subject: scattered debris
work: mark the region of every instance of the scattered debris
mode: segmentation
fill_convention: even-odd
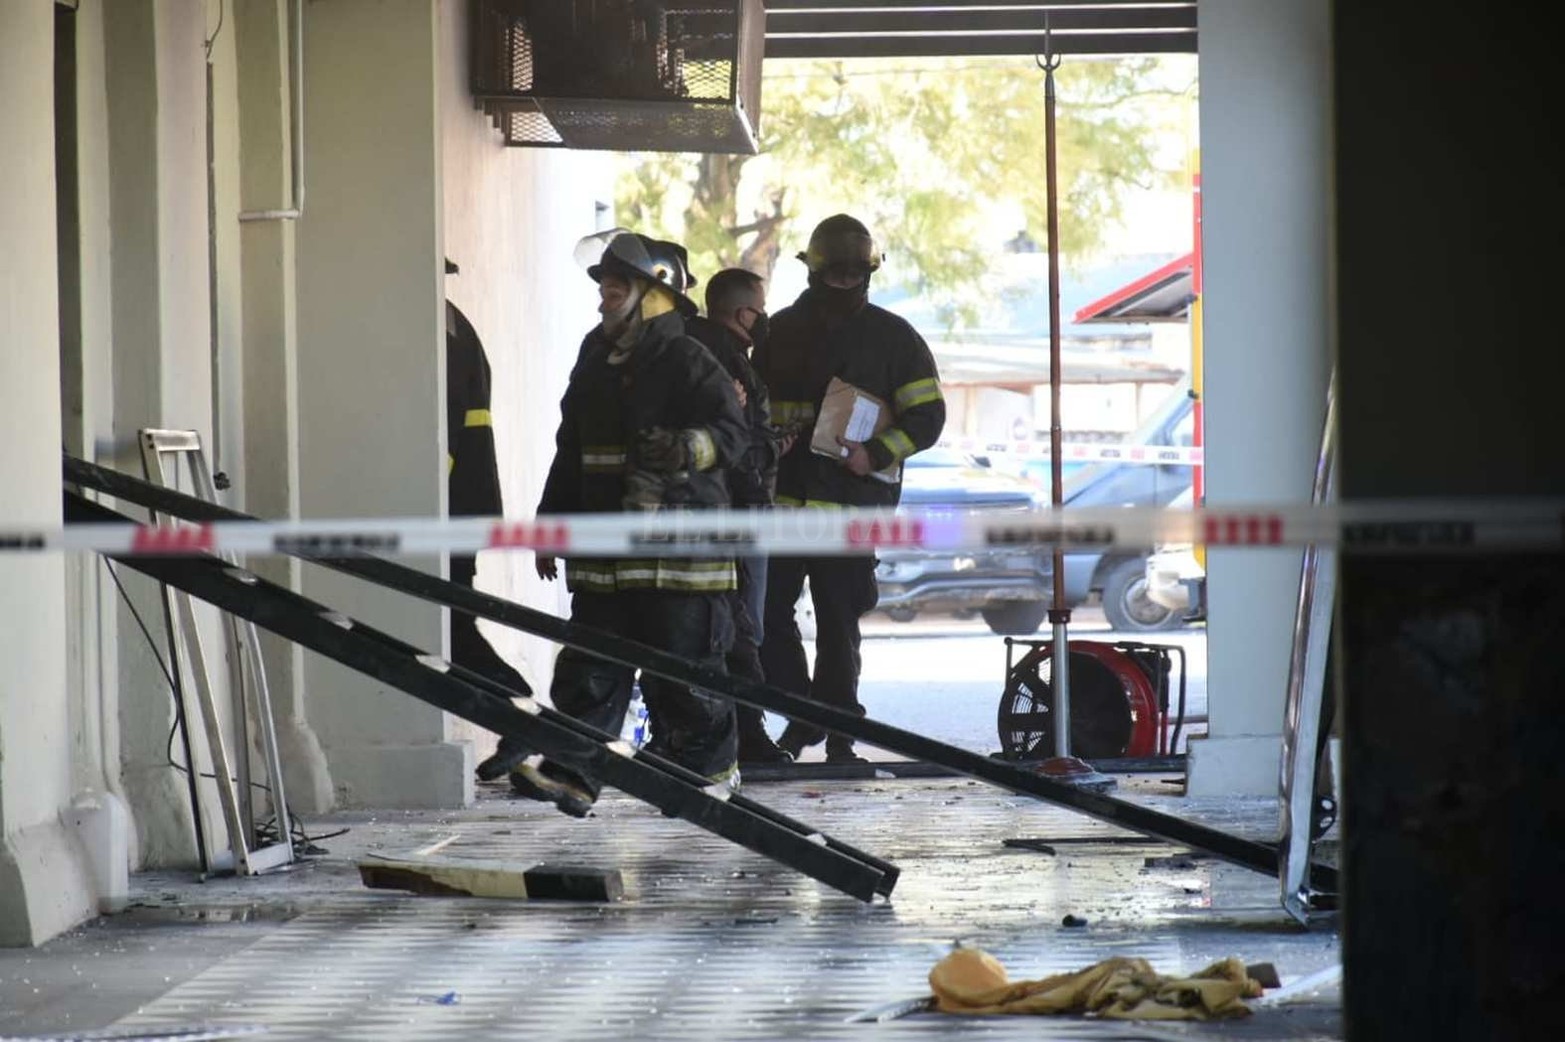
[[[1009,838],[1002,841],[1004,846],[1015,849],[1027,849],[1054,856],[1057,852],[1054,847],[1042,840],[1023,838]]]
[[[428,1004],[448,1006],[461,1004],[459,993],[453,990],[440,995],[422,995],[417,997],[416,1001],[420,1004]]]
[[[1076,928],[1088,926],[1088,920],[1068,913],[1062,918],[1062,926],[1069,928]]]
[[[429,857],[455,842],[461,837],[458,833],[452,833],[444,838],[428,845],[413,852],[413,857],[424,858]]]
[[[422,894],[520,899],[549,899],[610,902],[624,897],[623,879],[617,869],[541,865],[526,869],[451,859],[396,859],[379,855],[372,855],[357,863],[362,881],[369,888],[403,890]]]
[[[1300,998],[1306,998],[1322,990],[1337,986],[1341,983],[1343,968],[1341,964],[1337,963],[1287,983],[1261,999],[1258,1004],[1263,1006],[1284,1005]]]
[[[1281,987],[1281,980],[1273,963],[1266,962],[1247,965],[1245,969],[1246,975],[1257,982],[1265,989],[1273,989]]]
[[[932,1009],[936,1000],[932,994],[916,998],[899,1000],[856,1013],[844,1019],[846,1023],[855,1023],[868,1022],[881,1023],[907,1016],[915,1013],[926,1012]]]
[[[1163,868],[1181,870],[1193,869],[1198,867],[1197,860],[1202,856],[1191,852],[1184,852],[1170,855],[1147,857],[1144,861],[1145,868]]]

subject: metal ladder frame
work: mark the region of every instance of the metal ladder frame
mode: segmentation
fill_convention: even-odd
[[[1307,545],[1303,555],[1285,702],[1281,772],[1279,782],[1280,831],[1279,846],[1279,878],[1283,908],[1302,925],[1309,925],[1313,912],[1335,907],[1336,889],[1312,886],[1309,869],[1317,839],[1317,816],[1328,810],[1335,815],[1336,801],[1321,742],[1331,725],[1326,697],[1328,651],[1332,635],[1338,553],[1335,546]],[[1335,368],[1327,389],[1327,405],[1312,493],[1312,504],[1336,503],[1337,457]]]
[[[161,588],[164,617],[170,642],[170,668],[180,714],[183,745],[190,776],[192,812],[202,873],[229,866],[215,864],[206,845],[200,805],[182,661],[189,665],[229,840],[234,870],[242,875],[258,874],[294,863],[291,827],[267,681],[255,625],[245,622],[243,632],[235,616],[223,615],[236,753],[230,758],[219,717],[205,650],[189,594],[165,583]],[[195,497],[217,506],[216,489],[197,431],[147,428],[137,432],[147,482],[178,492],[180,458],[186,461]],[[250,702],[245,693],[253,691],[253,709],[261,746],[262,766],[280,841],[256,846],[250,753]],[[149,506],[150,519],[157,524],[161,511]],[[164,469],[165,458],[173,458],[172,474]],[[222,555],[226,563],[237,566],[235,555]]]
[[[514,735],[555,760],[589,774],[657,808],[782,863],[865,902],[890,894],[900,873],[897,867],[716,783],[512,691],[502,685],[212,556],[110,556],[122,564],[420,699],[495,732]],[[129,519],[74,492],[65,493],[66,520],[131,523]]]

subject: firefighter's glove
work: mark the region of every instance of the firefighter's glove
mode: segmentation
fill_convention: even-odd
[[[652,428],[642,432],[639,437],[637,460],[641,468],[655,472],[672,472],[688,469],[688,452],[681,436],[683,432],[666,428]]]
[[[716,462],[716,453],[711,436],[703,428],[689,428],[677,431],[664,428],[651,428],[640,435],[638,446],[638,463],[644,469],[667,473],[682,471],[703,471],[711,468]]]

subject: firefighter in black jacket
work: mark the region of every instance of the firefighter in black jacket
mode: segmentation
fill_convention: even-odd
[[[803,433],[780,460],[776,499],[778,507],[894,507],[900,499],[900,461],[937,441],[946,418],[935,362],[924,340],[905,320],[867,302],[868,284],[881,259],[868,229],[853,217],[841,213],[823,221],[813,230],[807,250],[798,256],[809,268],[809,286],[796,303],[772,316],[770,334],[754,365],[770,390],[773,420],[785,429]],[[860,665],[860,618],[878,602],[872,555],[774,559],[770,562],[762,661],[768,682],[862,716],[857,694]],[[892,424],[867,442],[840,442],[841,457],[827,457],[811,452],[809,434],[832,376],[879,398],[891,408]],[[861,762],[849,738],[794,721],[777,743],[793,756],[825,737],[828,762]],[[816,662],[812,682],[793,609],[807,578],[816,612]]]
[[[491,370],[478,334],[466,316],[448,300],[446,310],[448,512],[452,516],[502,516],[503,510],[490,408],[491,396]],[[450,612],[451,660],[502,684],[520,696],[532,694],[530,686],[513,667],[504,661],[478,630],[475,616],[459,611]],[[450,555],[450,581],[472,587],[476,574],[476,556]],[[457,266],[447,259],[446,274],[457,274]]]
[[[744,453],[728,473],[732,505],[738,509],[765,509],[772,506],[780,444],[777,430],[771,424],[767,390],[750,362],[750,351],[765,341],[768,327],[764,279],[749,270],[730,268],[719,272],[708,282],[705,294],[707,317],[686,319],[686,333],[705,344],[732,379],[748,424],[748,442]],[[727,658],[728,673],[760,682],[765,679],[759,656],[762,641],[767,567],[765,557],[742,557],[737,560],[739,586],[730,602],[735,624],[735,640]],[[739,764],[784,764],[792,758],[774,743],[765,729],[763,713],[753,706],[736,705],[739,730]],[[656,708],[648,707],[656,737]]]
[[[683,248],[627,232],[615,235],[588,273],[599,283],[601,323],[584,342],[562,403],[555,455],[538,510],[538,515],[647,509],[722,508],[730,503],[725,473],[743,452],[749,433],[729,377],[705,347],[685,334],[682,313],[696,310],[683,291],[688,282]],[[572,594],[571,621],[617,633],[706,666],[720,668],[733,636],[727,596],[737,585],[733,558],[579,558],[566,559],[566,583]],[[660,705],[661,753],[716,782],[737,785],[735,716],[732,702],[646,674],[640,680],[645,696]],[[620,734],[635,678],[633,668],[565,648],[557,658],[551,692],[554,707],[610,734]],[[546,760],[538,765],[525,760],[511,770],[512,787],[523,795],[552,802],[564,812],[583,817],[598,795],[600,783],[568,765]],[[554,559],[539,556],[538,573],[548,580],[558,576]]]

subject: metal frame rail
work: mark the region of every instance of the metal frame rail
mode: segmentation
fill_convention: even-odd
[[[251,875],[285,866],[295,861],[290,819],[267,679],[254,625],[241,626],[234,616],[225,617],[224,632],[234,744],[230,755],[217,713],[207,662],[207,651],[187,595],[162,587],[161,596],[170,647],[171,681],[181,705],[181,721],[188,725],[191,710],[185,702],[180,661],[189,662],[236,872]],[[143,429],[139,431],[144,475],[152,485],[178,489],[179,460],[184,459],[196,498],[215,504],[218,491],[202,449],[199,431]],[[252,709],[271,812],[276,823],[277,842],[257,839],[252,789],[250,716]],[[200,800],[193,799],[191,809],[203,873],[211,867],[205,843]],[[182,730],[188,763],[192,736],[187,725]],[[172,473],[164,471],[164,457],[171,457]],[[226,563],[238,564],[235,555],[223,554]],[[181,623],[177,630],[173,624],[176,613]]]
[[[899,873],[896,867],[675,765],[450,663],[217,558],[204,556],[122,556],[118,562],[449,712],[495,732],[517,736],[548,756],[589,774],[661,810],[667,816],[681,818],[863,901],[890,894]],[[65,500],[66,521],[136,522],[68,490]]]
[[[1124,800],[1080,789],[1023,767],[1006,763],[865,717],[861,717],[777,688],[697,665],[666,652],[465,587],[373,555],[330,556],[331,546],[316,554],[301,552],[295,539],[287,549],[305,559],[406,594],[472,614],[574,648],[787,717],[806,722],[892,752],[942,766],[1015,793],[1041,799],[1122,828],[1176,844],[1191,846],[1224,861],[1275,877],[1280,869],[1277,844],[1240,837]],[[196,521],[255,520],[251,516],[146,485],[136,479],[66,456],[65,479],[121,498]],[[1311,883],[1321,890],[1336,890],[1337,868],[1317,861],[1310,866]]]

